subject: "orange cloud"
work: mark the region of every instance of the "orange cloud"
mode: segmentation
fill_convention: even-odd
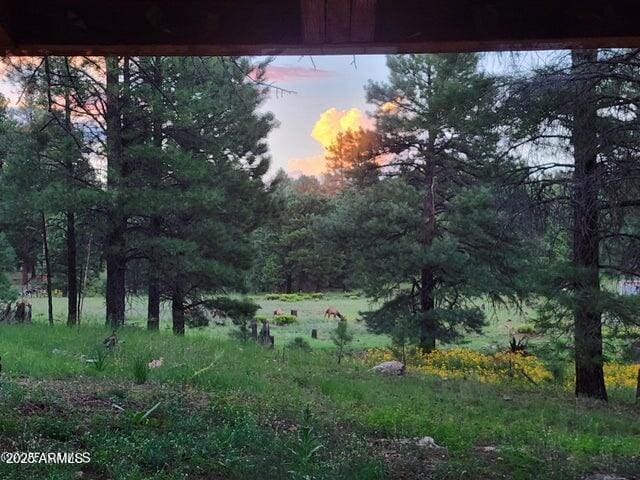
[[[347,110],[339,110],[333,107],[322,113],[312,129],[311,136],[321,144],[327,150],[335,140],[339,133],[343,133],[349,130],[356,130],[359,128],[373,128],[373,121],[367,117],[365,113],[356,108],[351,108]]]
[[[356,130],[360,128],[370,129],[374,128],[374,122],[363,112],[357,108],[351,108],[346,110],[342,110],[332,107],[321,113],[311,132],[311,136],[322,145],[325,150],[325,154],[318,155],[300,158],[296,158],[288,160],[288,170],[295,175],[320,175],[326,172],[326,151],[333,143],[336,139],[339,133],[343,133],[350,130]]]

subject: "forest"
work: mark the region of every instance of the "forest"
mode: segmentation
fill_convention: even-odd
[[[321,479],[517,478],[638,479],[640,472],[640,49],[546,51],[535,64],[527,53],[388,55],[388,79],[363,85],[372,126],[341,131],[326,151],[326,171],[320,175],[295,175],[273,167],[268,137],[279,121],[264,105],[269,96],[289,94],[266,76],[272,57],[8,57],[3,60],[2,78],[21,92],[17,102],[0,102],[0,450],[8,452],[89,452],[91,462],[61,465],[45,462],[0,462],[0,479],[192,479],[262,478]]]

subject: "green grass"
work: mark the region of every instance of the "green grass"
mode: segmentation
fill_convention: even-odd
[[[257,314],[272,320],[274,310],[281,308],[288,315],[292,309],[298,311],[298,323],[279,327],[272,321],[271,329],[278,346],[289,344],[295,337],[301,337],[307,340],[313,348],[333,347],[329,334],[336,326],[337,320],[323,318],[324,311],[330,306],[336,307],[349,321],[350,327],[354,332],[353,348],[379,347],[389,345],[388,337],[369,333],[360,318],[359,313],[376,307],[364,298],[352,298],[353,294],[325,293],[322,299],[294,301],[266,300],[267,295],[255,295],[251,297],[261,307]],[[527,310],[523,314],[503,308],[494,308],[486,304],[486,314],[488,324],[481,335],[468,335],[464,340],[465,346],[476,349],[498,349],[507,346],[511,335],[515,333],[518,327],[530,323],[531,311]],[[83,322],[100,325],[104,324],[104,299],[100,297],[85,298],[84,305]],[[127,302],[127,321],[129,325],[145,326],[146,319],[146,298],[131,297]],[[211,326],[196,332],[191,330],[188,335],[204,335],[216,338],[226,338],[235,327],[228,322],[226,326]],[[31,298],[34,318],[37,322],[45,322],[47,309],[46,298]],[[54,298],[54,312],[57,323],[65,323],[66,298]],[[171,309],[169,304],[163,304],[160,313],[161,329],[170,330]],[[311,338],[311,329],[315,329],[319,332],[317,340]]]
[[[79,469],[91,479],[260,479],[299,478],[346,479],[419,478],[425,471],[433,478],[458,478],[571,479],[595,472],[614,473],[632,478],[640,477],[640,422],[637,409],[629,403],[633,392],[615,392],[609,405],[575,399],[568,393],[551,388],[529,389],[509,385],[489,386],[470,380],[444,380],[415,375],[389,379],[372,374],[356,357],[348,357],[338,366],[332,349],[295,350],[272,350],[249,343],[236,343],[223,336],[192,332],[184,338],[130,327],[120,330],[120,342],[100,370],[94,367],[95,352],[107,332],[103,326],[88,323],[74,329],[36,325],[0,325],[0,352],[4,369],[0,386],[0,450],[41,451],[90,451],[93,461],[87,466],[0,466],[0,479],[72,479]],[[380,440],[429,435],[447,451],[427,451],[381,444]],[[150,369],[145,385],[136,385],[132,365],[137,358],[163,359],[163,367]],[[307,308],[321,310],[323,303],[312,302]],[[146,418],[141,417],[160,401],[159,407]],[[490,451],[480,450],[484,445],[497,448]],[[303,425],[312,426],[310,435]],[[304,414],[308,405],[311,418]]]

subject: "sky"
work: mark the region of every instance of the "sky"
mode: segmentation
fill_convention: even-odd
[[[293,176],[303,174],[318,175],[324,172],[325,162],[325,151],[339,132],[360,127],[374,128],[373,122],[366,114],[374,108],[366,103],[364,87],[369,81],[385,81],[388,76],[385,55],[362,55],[354,56],[347,56],[334,56],[295,57],[289,56],[276,57],[267,70],[267,76],[275,86],[295,92],[290,94],[273,92],[264,105],[264,109],[273,112],[281,125],[268,136],[272,157],[272,174],[282,167]],[[489,54],[482,57],[482,68],[488,72],[498,74],[523,68],[528,69],[543,64],[552,53],[541,51],[497,54]]]
[[[355,66],[353,56],[319,56],[309,57],[287,56],[277,57],[266,71],[271,84],[296,93],[272,92],[263,108],[274,113],[280,125],[269,136],[268,140],[272,155],[272,173],[281,168],[294,175],[323,173],[325,148],[333,141],[338,132],[351,128],[373,126],[372,121],[365,114],[373,108],[366,103],[364,87],[369,80],[382,81],[387,79],[387,69],[384,55],[364,55],[355,57]]]
[[[268,141],[272,157],[271,175],[281,168],[295,176],[302,174],[321,175],[325,169],[325,151],[339,132],[360,127],[373,128],[373,120],[366,114],[374,108],[366,103],[364,86],[370,81],[386,81],[388,74],[385,55],[340,55],[336,56],[277,56],[267,68],[268,82],[278,88],[271,90],[262,109],[273,113],[280,125],[269,134]],[[513,68],[512,54],[494,54],[483,56],[483,68],[490,72],[500,73]],[[519,64],[529,68],[542,62],[549,56],[549,52],[531,52],[517,55]],[[0,76],[0,92],[14,102],[20,94],[19,89]]]

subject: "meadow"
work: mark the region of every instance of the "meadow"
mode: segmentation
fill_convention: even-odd
[[[640,479],[640,420],[631,389],[613,390],[610,404],[576,399],[565,387],[549,382],[535,386],[526,382],[484,383],[473,377],[443,377],[411,370],[404,377],[388,378],[369,371],[373,361],[363,349],[388,345],[388,338],[371,334],[355,319],[367,301],[336,294],[319,300],[287,302],[257,298],[266,317],[276,308],[298,309],[300,324],[274,328],[275,350],[228,339],[229,326],[190,330],[184,338],[171,336],[165,307],[159,334],[143,330],[144,301],[131,301],[129,325],[120,330],[118,347],[106,354],[101,343],[107,332],[101,321],[101,299],[87,299],[83,324],[73,330],[60,323],[51,329],[43,320],[44,302],[34,298],[35,323],[31,325],[0,325],[0,353],[3,367],[0,382],[0,451],[88,451],[92,462],[80,465],[0,465],[0,479],[124,479],[128,480],[211,479],[498,479],[581,479],[604,473],[628,479]],[[346,316],[357,337],[347,357],[339,365],[327,336],[337,321],[322,319],[322,310],[333,304]],[[473,336],[465,346],[484,350],[495,344],[506,349],[509,333],[526,319],[495,311],[484,340]],[[298,335],[311,344],[310,351],[287,346]],[[430,436],[438,446],[418,447],[411,438]],[[310,340],[310,328],[319,329],[319,340]],[[64,299],[56,299],[56,309],[62,313]]]
[[[375,304],[356,294],[325,293],[321,299],[292,301],[266,299],[267,295],[256,295],[249,297],[261,307],[256,315],[272,319],[274,310],[280,308],[288,314],[292,310],[298,310],[298,324],[279,326],[272,322],[270,327],[279,345],[286,345],[296,337],[301,337],[308,341],[313,348],[325,348],[333,346],[328,334],[335,328],[336,320],[324,319],[324,312],[328,306],[335,306],[348,319],[355,334],[353,346],[357,348],[378,347],[389,345],[388,337],[368,332],[364,323],[360,321],[360,312],[375,308]],[[486,305],[486,313],[488,324],[481,335],[474,334],[464,337],[464,344],[474,349],[489,348],[498,348],[507,344],[510,338],[519,328],[528,324],[527,317],[528,311],[518,312]],[[127,323],[131,326],[146,327],[146,297],[129,297],[127,301]],[[104,297],[89,297],[84,300],[83,322],[98,325],[104,324]],[[186,331],[188,335],[204,335],[216,338],[227,338],[232,330],[236,328],[229,320],[224,326],[214,325],[204,329]],[[34,322],[45,322],[47,309],[46,298],[41,297],[29,299],[33,306]],[[66,299],[62,297],[53,297],[56,322],[64,323],[66,312]],[[160,316],[162,329],[170,330],[171,304],[161,304]],[[318,340],[311,339],[311,329],[316,329],[318,333]]]

